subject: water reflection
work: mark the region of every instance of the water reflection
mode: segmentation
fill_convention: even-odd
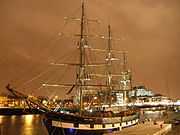
[[[11,116],[12,124],[14,124],[16,120],[16,115],[13,115]]]
[[[18,115],[14,115],[10,116],[0,116],[0,135],[48,135],[46,130],[42,122],[41,123],[41,119],[40,115],[24,115],[16,116]]]
[[[0,126],[3,122],[3,117],[5,116],[1,116],[0,114]]]
[[[33,120],[34,116],[32,115],[26,115],[24,116],[25,122],[26,127],[27,126],[32,125]]]

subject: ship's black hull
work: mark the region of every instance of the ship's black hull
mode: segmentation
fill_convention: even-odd
[[[53,113],[48,113],[44,114],[44,116],[43,121],[49,133],[49,135],[101,135],[104,133],[110,133],[114,131],[121,130],[121,128],[128,127],[134,125],[138,122],[137,118],[129,120],[130,121],[122,122],[122,118],[121,120],[120,117],[117,117],[118,120],[116,120],[116,116],[114,119],[113,117],[113,119],[117,121],[110,121],[105,122],[104,123],[103,118],[86,118],[78,116],[66,114],[56,113],[51,112]],[[112,118],[108,118],[111,119],[112,119]]]
[[[120,129],[112,129],[106,130],[108,129],[104,130],[83,130],[72,128],[66,128],[56,127],[52,126],[52,122],[47,120],[43,119],[43,123],[44,123],[48,131],[49,135],[103,135],[105,133],[112,133],[112,132]]]

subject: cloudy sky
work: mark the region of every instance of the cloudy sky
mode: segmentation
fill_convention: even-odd
[[[180,32],[180,0],[88,0],[86,4],[87,9],[87,13],[90,18],[98,18],[101,22],[101,28],[106,29],[108,24],[110,23],[112,27],[113,35],[125,39],[115,43],[114,48],[128,51],[128,62],[133,74],[133,81],[134,85],[143,84],[156,92],[175,98],[180,98],[179,89],[180,91],[180,60],[180,42],[179,38]],[[64,22],[63,18],[66,16],[78,16],[80,12],[80,0],[30,0],[14,0],[10,1],[6,0],[1,0],[0,3],[0,91],[4,92],[7,83],[12,83],[17,88],[27,92],[49,94],[47,90],[39,92],[38,89],[39,84],[43,82],[37,77],[42,71],[47,78],[54,73],[46,74],[46,69],[48,68],[48,64],[52,59],[61,58],[67,53],[71,53],[74,47],[63,39],[64,40],[57,40],[58,33],[64,30]],[[57,72],[53,74],[57,76]]]

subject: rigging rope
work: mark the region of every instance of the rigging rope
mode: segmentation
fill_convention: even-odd
[[[21,87],[28,84],[29,82],[30,84],[33,80],[37,79],[49,71],[49,69],[45,70],[45,71],[40,73],[36,76],[29,80],[17,87]]]

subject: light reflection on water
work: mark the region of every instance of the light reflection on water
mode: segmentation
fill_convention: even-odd
[[[25,122],[27,126],[32,125],[33,120],[34,116],[32,115],[26,115],[25,117],[24,115],[25,121]]]
[[[20,115],[4,116],[0,115],[0,135],[48,135],[48,134],[41,120],[40,115]]]

